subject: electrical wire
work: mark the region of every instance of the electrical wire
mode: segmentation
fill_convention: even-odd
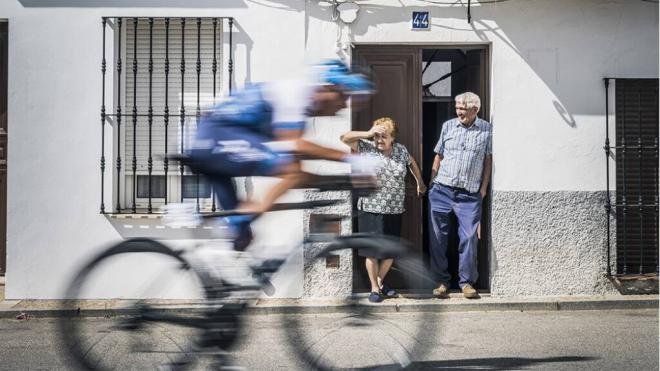
[[[464,5],[462,0],[449,0],[445,1],[439,0],[420,0],[420,1],[432,4],[441,5],[447,5],[451,6],[454,5]],[[492,4],[509,2],[514,0],[477,0],[474,5]],[[339,5],[337,0],[317,0],[322,3],[327,3],[335,5]],[[637,1],[652,3],[660,3],[660,0],[639,0]],[[356,3],[362,2],[360,0],[350,0]],[[363,0],[363,2],[368,0]]]

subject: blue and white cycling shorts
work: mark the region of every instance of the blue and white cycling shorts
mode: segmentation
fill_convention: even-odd
[[[193,170],[207,175],[216,176],[241,177],[246,176],[265,176],[276,175],[282,167],[292,162],[294,157],[289,153],[274,151],[265,144],[273,139],[258,132],[243,127],[230,125],[224,126],[213,122],[205,125],[203,121],[199,127],[195,142],[189,151],[189,155],[193,161]]]

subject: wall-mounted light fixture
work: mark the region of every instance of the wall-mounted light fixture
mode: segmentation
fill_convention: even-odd
[[[338,14],[338,18],[345,24],[351,24],[357,19],[360,8],[356,3],[349,1],[337,4],[335,9]]]

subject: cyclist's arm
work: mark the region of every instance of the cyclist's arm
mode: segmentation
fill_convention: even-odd
[[[301,138],[303,130],[274,130],[275,146],[279,146],[279,149],[287,152],[292,152],[306,158],[315,159],[322,159],[340,161],[346,157],[347,153],[318,145],[314,143]],[[301,171],[299,162],[295,161],[279,169],[279,176],[281,180],[272,187],[260,202],[244,205],[243,209],[253,213],[260,214],[269,210],[277,199],[290,189],[306,184],[308,179],[308,174]]]
[[[320,159],[336,161],[342,161],[347,155],[347,153],[342,151],[322,146],[304,139],[302,138],[303,130],[292,130],[275,130],[275,140],[289,142],[288,146],[291,151],[306,158],[313,159]]]
[[[274,136],[276,141],[295,141],[299,139],[303,136],[304,130],[304,126],[300,126],[299,128],[280,129],[275,125]]]
[[[321,159],[337,161],[342,161],[348,154],[344,152],[313,143],[302,138],[305,126],[307,108],[309,104],[313,90],[306,81],[299,80],[274,82],[267,86],[264,92],[266,98],[273,108],[273,116],[272,127],[275,140],[279,142],[289,142],[283,148],[287,146],[287,150],[311,159]]]
[[[301,138],[296,141],[296,148],[297,152],[307,157],[314,159],[322,159],[334,161],[343,161],[348,154],[345,152],[338,150],[322,146],[319,145]]]

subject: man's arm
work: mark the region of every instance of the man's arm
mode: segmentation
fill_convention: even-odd
[[[439,171],[440,166],[443,159],[443,155],[436,154],[433,162],[431,174],[431,180],[429,181],[433,182]]]
[[[435,154],[436,152],[432,166],[430,183],[432,184],[438,173],[440,168],[441,162],[444,158],[444,151],[445,147],[444,140],[445,133],[449,125],[447,125],[448,121],[442,127],[438,141],[434,149]]]
[[[486,155],[484,161],[482,176],[482,181],[481,186],[479,191],[483,200],[486,195],[491,176],[492,164],[492,155]]]

